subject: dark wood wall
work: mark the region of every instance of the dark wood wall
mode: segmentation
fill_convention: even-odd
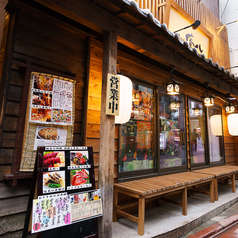
[[[0,62],[0,71],[3,76],[2,80],[5,80],[5,89],[2,106],[3,111],[2,116],[2,123],[0,129],[0,133],[1,137],[0,141],[0,223],[2,228],[0,230],[0,236],[9,237],[21,237],[27,204],[31,180],[27,179],[18,180],[18,187],[12,187],[9,181],[4,181],[3,176],[11,173],[17,128],[21,125],[17,125],[21,100],[22,86],[24,71],[18,66],[22,63],[30,61],[33,66],[40,67],[44,72],[53,71],[56,75],[75,76],[76,84],[75,117],[73,145],[83,145],[83,126],[85,85],[87,74],[87,47],[89,35],[83,32],[79,27],[66,22],[66,19],[52,18],[44,11],[39,11],[27,6],[23,6],[16,10],[10,10],[11,22],[7,17],[5,24],[1,52],[8,52],[5,58],[10,67],[6,69],[3,65],[3,58]],[[7,40],[7,32],[10,32],[9,38]]]

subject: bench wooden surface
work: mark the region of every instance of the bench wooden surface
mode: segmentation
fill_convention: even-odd
[[[234,193],[236,192],[235,185],[235,175],[238,174],[238,166],[226,165],[222,166],[214,167],[211,167],[203,169],[195,170],[192,172],[200,174],[205,174],[214,175],[214,184],[215,200],[218,201],[218,179],[224,178],[226,177],[230,177],[232,182],[232,192]]]
[[[187,216],[187,189],[197,185],[209,182],[210,184],[210,198],[211,202],[214,202],[214,175],[200,173],[186,172],[182,172],[184,173],[179,173],[160,176],[137,180],[127,182],[119,183],[114,184],[114,193],[113,216],[113,221],[116,222],[118,215],[123,216],[133,221],[138,223],[138,234],[143,236],[144,232],[145,202],[148,199],[152,199],[160,195],[168,194],[172,192],[182,192],[182,214]],[[120,193],[133,197],[138,199],[138,203],[134,203],[126,205],[122,205],[118,204],[118,198]],[[138,217],[132,215],[123,210],[124,209],[133,205],[138,205]]]

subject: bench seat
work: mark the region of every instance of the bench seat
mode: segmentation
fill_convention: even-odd
[[[236,192],[235,183],[235,177],[237,173],[238,175],[238,166],[226,165],[222,166],[214,167],[211,167],[203,169],[195,170],[192,172],[202,174],[214,175],[214,184],[215,200],[218,201],[218,179],[225,178],[231,178],[232,184],[232,192],[234,193]]]
[[[143,236],[144,232],[145,206],[146,200],[155,199],[156,197],[174,192],[182,192],[182,214],[187,216],[187,190],[192,187],[198,185],[205,183],[210,183],[210,201],[214,203],[214,175],[210,175],[201,173],[187,172],[183,172],[181,173],[171,174],[167,175],[159,176],[143,179],[119,183],[114,184],[114,192],[113,215],[113,221],[116,222],[118,215],[125,217],[133,221],[138,223],[138,234]],[[118,204],[119,194],[124,194],[138,199],[138,202],[125,205]],[[131,205],[138,205],[138,217],[132,215],[124,210]]]

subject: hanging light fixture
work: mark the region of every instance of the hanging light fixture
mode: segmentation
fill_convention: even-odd
[[[207,92],[206,93],[203,97],[204,106],[208,107],[213,106],[214,106],[214,98],[216,98],[212,95],[209,95],[208,90],[208,83],[206,83],[207,88]]]
[[[180,103],[177,101],[172,101],[170,104],[170,110],[178,110],[180,106]]]
[[[175,80],[175,78],[173,77],[173,73],[175,66],[171,66],[171,74],[169,78],[168,78],[164,84],[166,84],[166,93],[169,95],[178,95],[180,90],[180,86],[178,85],[182,84]]]
[[[192,27],[193,30],[195,30],[200,26],[201,22],[198,20],[195,21],[195,22],[190,25],[175,31],[173,32],[176,33],[182,30],[186,29],[190,27]]]
[[[193,108],[194,112],[195,117],[196,116],[200,115],[200,108]]]
[[[229,102],[225,107],[226,114],[227,113],[234,113],[235,111],[235,105]]]
[[[225,107],[225,112],[229,114],[232,113],[236,112],[235,111],[236,104],[235,106],[231,101],[231,100],[235,100],[236,98],[231,97],[230,94],[227,94],[227,99],[228,101],[226,105],[224,105]]]

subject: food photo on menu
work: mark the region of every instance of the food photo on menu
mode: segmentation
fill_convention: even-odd
[[[73,166],[83,165],[87,165],[89,164],[88,151],[71,151],[70,154],[70,165]]]
[[[51,109],[34,108],[31,108],[31,120],[34,121],[46,122],[50,122],[51,120]]]
[[[65,167],[65,152],[63,151],[58,152],[56,151],[48,151],[43,153],[43,166],[44,168],[57,167]]]
[[[55,122],[62,122],[67,123],[65,122],[70,123],[71,121],[71,111],[69,110],[57,109],[53,109],[53,114],[52,121]]]
[[[33,83],[33,88],[42,90],[51,91],[52,91],[53,85],[53,78],[48,77],[44,76],[36,75],[34,73],[33,78],[34,85]]]
[[[43,175],[43,191],[46,191],[42,193],[44,193],[57,191],[61,190],[61,191],[65,190],[65,171],[59,171],[57,172],[44,172]]]
[[[34,92],[32,94],[32,105],[48,106],[51,107],[52,103],[52,95],[48,93]]]
[[[76,170],[71,170],[70,172],[70,176],[71,186],[78,186],[86,184],[89,184],[90,182],[89,174],[89,170],[85,169],[80,169]]]

